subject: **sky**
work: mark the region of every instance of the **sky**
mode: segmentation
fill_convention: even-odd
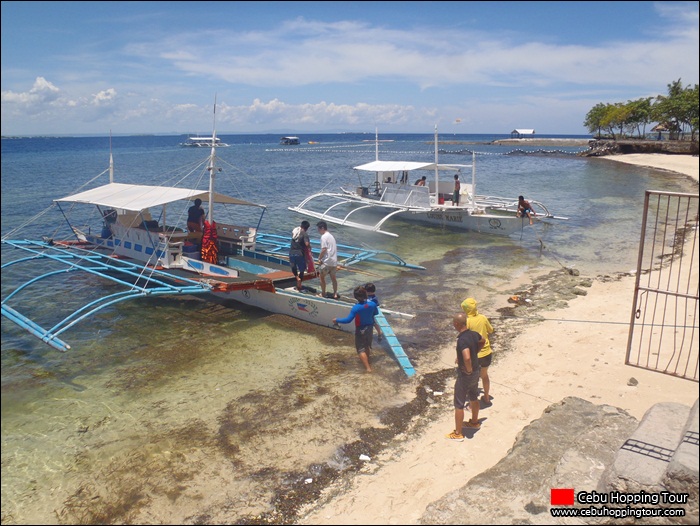
[[[536,135],[589,133],[583,124],[587,113],[598,103],[614,103],[667,94],[669,84],[680,79],[683,87],[698,84],[699,32],[698,2],[478,2],[288,2],[81,2],[1,1],[1,131],[3,136],[212,133],[269,133],[292,134],[352,132],[431,133],[437,125],[439,132],[508,134],[515,128],[535,129]]]

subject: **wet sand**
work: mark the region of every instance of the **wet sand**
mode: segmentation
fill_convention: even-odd
[[[440,395],[426,391],[422,396],[431,401],[435,407],[431,421],[396,439],[396,445],[373,459],[353,478],[336,484],[325,491],[318,502],[301,513],[300,524],[417,524],[429,503],[466,484],[469,479],[494,465],[507,454],[519,432],[532,421],[540,417],[546,407],[568,396],[575,396],[597,404],[607,404],[622,408],[638,419],[654,404],[660,402],[677,402],[691,406],[698,397],[697,383],[624,365],[635,279],[631,274],[613,279],[595,279],[583,298],[572,299],[566,306],[546,313],[544,322],[528,324],[519,332],[494,341],[494,361],[490,369],[492,404],[481,411],[482,428],[463,442],[452,442],[444,438],[454,427],[452,403],[452,379],[446,380],[445,391]],[[634,154],[601,158],[684,174],[698,182],[698,157],[677,155]],[[447,366],[454,363],[454,349],[450,346],[442,349],[442,362]],[[495,306],[494,312],[481,312],[495,321],[499,308],[507,305],[505,298],[502,306]],[[690,277],[698,283],[697,263]]]

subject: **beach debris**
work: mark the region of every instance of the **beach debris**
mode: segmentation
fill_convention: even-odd
[[[444,393],[440,391],[433,391],[432,395],[433,394],[435,396],[442,396]]]
[[[360,455],[359,456],[359,460],[365,461],[369,461],[372,459],[369,456],[362,454]]]
[[[308,478],[304,480],[304,482],[305,484],[309,484],[313,482],[313,479],[312,478]]]
[[[636,378],[632,377],[631,376],[627,383],[628,386],[637,386],[639,382],[638,381]]]

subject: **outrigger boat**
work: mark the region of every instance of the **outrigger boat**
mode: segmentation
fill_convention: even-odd
[[[299,205],[290,207],[289,210],[335,224],[397,237],[395,233],[384,229],[384,224],[394,217],[410,221],[476,232],[508,236],[517,233],[521,233],[526,226],[530,226],[528,217],[517,217],[518,198],[476,195],[476,154],[472,153],[472,163],[468,165],[458,164],[439,164],[438,159],[438,136],[436,127],[435,134],[435,162],[387,161],[379,160],[378,136],[375,140],[375,161],[354,167],[355,171],[375,174],[370,184],[362,184],[363,180],[359,174],[361,185],[354,188],[340,188],[340,192],[320,192],[305,198]],[[542,202],[529,199],[536,212],[532,222],[551,219],[568,219],[564,217],[554,216]],[[454,175],[460,176],[459,204],[453,203]],[[440,179],[440,172],[450,174],[448,180]],[[433,174],[433,180],[416,174]],[[362,215],[366,216],[363,222],[357,218]],[[416,184],[422,179],[426,185]],[[469,183],[464,179],[469,172]]]
[[[181,146],[186,147],[194,147],[211,148],[212,144],[214,144],[218,147],[227,147],[230,145],[222,142],[220,138],[207,137],[193,136],[189,136],[186,141],[180,144]]]
[[[23,256],[2,265],[3,270],[20,263],[39,264],[39,272],[2,298],[2,315],[56,349],[66,352],[71,346],[60,338],[64,332],[86,318],[115,303],[143,296],[199,294],[234,300],[274,313],[283,314],[318,325],[352,332],[352,325],[333,325],[333,319],[346,316],[350,308],[348,303],[296,290],[288,259],[289,239],[282,236],[268,235],[258,232],[266,206],[214,192],[216,144],[214,131],[211,153],[202,165],[209,173],[209,190],[175,187],[114,183],[114,167],[111,153],[108,184],[54,200],[72,230],[74,239],[62,240],[45,238],[41,240],[3,239],[2,246],[20,250]],[[75,271],[82,271],[110,280],[124,289],[87,303],[47,329],[22,312],[16,304],[32,285],[46,278]],[[405,269],[425,269],[406,262],[398,256],[389,252],[339,245],[339,268],[345,268],[363,262],[393,265]],[[381,309],[377,321],[382,326],[389,349],[408,376],[416,374],[387,320],[393,318],[412,318],[412,315]],[[209,206],[203,232],[190,232],[176,225],[188,214],[181,212],[196,199],[200,199]],[[256,226],[241,226],[225,220],[221,207],[255,209],[261,212]],[[79,227],[69,219],[68,212],[79,205],[87,205],[100,222],[96,230]],[[305,274],[305,281],[318,276],[315,272]],[[312,253],[320,253],[317,241],[312,247]]]

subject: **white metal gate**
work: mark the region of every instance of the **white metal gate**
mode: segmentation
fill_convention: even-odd
[[[625,364],[631,365],[695,381],[699,381],[698,300],[699,293],[698,274],[698,195],[679,193],[647,191],[645,197],[644,210],[636,277],[635,289]]]

